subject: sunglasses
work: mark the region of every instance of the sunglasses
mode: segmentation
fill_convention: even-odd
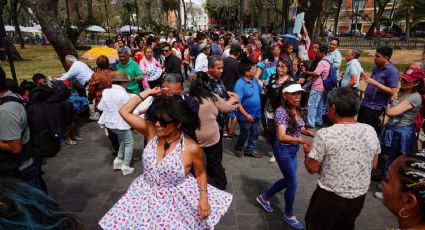
[[[157,121],[158,123],[159,121],[160,126],[164,128],[165,128],[170,124],[175,123],[175,121],[173,120],[169,121],[162,119],[154,119],[153,122],[155,125]]]
[[[170,51],[169,49],[165,49],[161,51],[164,53],[166,53]]]

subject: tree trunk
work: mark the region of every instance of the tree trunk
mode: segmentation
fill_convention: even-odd
[[[385,0],[379,4],[378,1],[375,1],[376,6],[380,8],[376,11],[377,10],[374,10],[375,14],[374,16],[374,20],[371,26],[366,34],[366,37],[371,37],[374,35],[374,31],[376,27],[376,31],[378,35],[380,32],[380,20],[382,16],[385,9],[385,7],[389,2],[391,0]]]
[[[184,24],[183,24],[184,26],[183,27],[184,31],[187,31],[187,13],[186,4],[184,0],[182,0],[183,10],[183,20]]]
[[[406,24],[406,29],[405,33],[406,31],[405,39],[406,37],[406,42],[408,42],[409,37],[410,39],[411,23],[411,12],[412,14],[411,7],[413,7],[409,4],[407,7]]]
[[[22,49],[25,49],[25,42],[23,38],[22,34],[20,30],[18,19],[18,5],[19,1],[18,0],[14,0],[12,3],[11,9],[10,13],[12,14],[10,15],[15,28],[15,33],[17,41],[20,45],[21,50]]]
[[[62,29],[57,16],[57,8],[58,0],[32,0],[32,7],[45,35],[55,50],[65,70],[66,70],[65,57],[67,55],[73,55],[78,59],[78,54],[74,46]]]
[[[13,47],[20,59],[22,60],[22,59],[16,49],[11,43],[8,38],[4,27],[3,17],[3,13],[4,7],[6,3],[5,1],[0,1],[0,49],[5,49],[6,51],[7,57],[9,64],[11,70],[12,78],[16,83],[18,83],[17,79],[14,64],[13,60],[14,62]]]
[[[240,2],[238,14],[238,18],[240,23],[239,30],[239,31],[241,35],[243,34],[244,26],[244,19],[243,21],[244,15],[244,0],[240,0]]]
[[[300,0],[299,3],[299,9],[304,10],[305,12],[305,20],[304,18],[306,28],[311,38],[314,38],[317,34],[314,33],[315,29],[315,24],[317,19],[322,11],[323,7],[322,2],[323,4],[323,0],[316,0],[310,1],[310,6],[307,5],[309,1],[305,0]]]
[[[137,33],[139,33],[139,25],[140,27],[139,22],[139,18],[138,5],[137,0],[134,0],[135,8],[136,15],[136,19]]]
[[[337,3],[338,4],[337,9],[334,20],[334,32],[335,36],[338,34],[338,30],[339,16],[341,8],[343,1],[344,0],[338,0]]]

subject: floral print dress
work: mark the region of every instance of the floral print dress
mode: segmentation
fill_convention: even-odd
[[[157,149],[158,137],[156,136],[150,141],[144,151],[143,158],[143,174],[134,180],[126,193],[105,215],[99,222],[100,226],[104,229],[147,229],[151,230],[155,229],[171,229],[175,230],[184,229],[213,229],[221,217],[225,214],[231,203],[232,199],[232,195],[208,185],[208,197],[211,208],[211,213],[207,219],[201,220],[198,209],[198,201],[200,196],[198,184],[196,178],[189,172],[186,176],[182,158],[184,147],[184,136],[182,135],[179,142],[174,149],[159,162],[157,160]]]

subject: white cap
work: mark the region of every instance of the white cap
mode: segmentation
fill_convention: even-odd
[[[300,84],[292,84],[286,87],[282,90],[282,93],[292,93],[301,91],[305,91],[301,86]]]

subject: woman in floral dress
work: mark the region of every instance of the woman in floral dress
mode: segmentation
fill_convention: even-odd
[[[144,135],[148,142],[143,154],[143,173],[130,186],[127,192],[105,215],[99,222],[100,226],[105,229],[213,229],[229,207],[232,199],[232,195],[208,185],[206,174],[203,164],[201,150],[195,141],[187,135],[185,131],[192,131],[199,127],[199,118],[179,96],[161,96],[156,98],[146,113],[147,121],[132,113],[136,106],[149,96],[157,95],[166,90],[158,88],[146,90],[134,97],[121,108],[120,113],[124,120],[136,130]],[[189,172],[192,168],[196,178]]]

